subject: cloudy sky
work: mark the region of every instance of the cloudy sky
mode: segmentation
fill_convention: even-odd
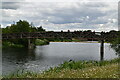
[[[118,20],[117,22],[118,16],[118,0],[99,0],[101,1],[93,0],[66,0],[57,0],[57,2],[54,0],[21,0],[21,2],[17,0],[12,0],[12,2],[9,1],[11,0],[4,0],[4,2],[2,2],[2,6],[0,10],[0,13],[2,13],[2,27],[6,27],[6,26],[14,23],[14,21],[16,22],[20,20],[26,20],[31,23],[31,22],[36,26],[42,26],[48,31],[54,30],[55,31],[59,31],[63,30],[64,31],[68,30],[68,29],[72,31],[75,30],[81,30],[104,31],[117,30],[118,28]]]

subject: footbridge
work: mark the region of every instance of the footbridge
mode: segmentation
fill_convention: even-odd
[[[75,39],[90,41],[88,40],[93,41],[101,41],[100,52],[101,60],[103,60],[104,52],[104,41],[105,41],[116,38],[118,36],[115,34],[110,34],[99,32],[54,32],[50,31],[52,32],[27,32],[13,33],[6,33],[2,34],[2,40],[15,39],[28,39],[28,47],[30,50],[31,46],[31,39],[32,39],[47,38],[45,39],[50,38],[57,38],[64,39],[68,39],[77,38]]]

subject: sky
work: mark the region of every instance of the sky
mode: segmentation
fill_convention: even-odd
[[[70,31],[79,30],[86,30],[99,31],[103,31],[118,30],[118,0],[79,0],[10,0],[6,0],[2,1],[2,7],[0,4],[0,12],[2,16],[1,22],[1,27],[4,27],[9,26],[14,23],[20,20],[26,20],[30,23],[37,27],[41,26],[48,31],[61,31],[61,30],[65,31],[70,30]]]

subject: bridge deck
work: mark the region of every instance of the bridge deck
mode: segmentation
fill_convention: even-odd
[[[93,39],[97,40],[104,39],[109,39],[117,37],[116,35],[110,36],[112,35],[98,35],[98,32],[94,33],[96,32],[33,32],[27,33],[29,32],[25,32],[23,33],[10,33],[2,34],[2,39],[21,39],[25,38],[26,39],[41,38],[71,38],[86,39]]]

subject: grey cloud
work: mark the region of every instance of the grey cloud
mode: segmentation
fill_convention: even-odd
[[[64,8],[59,7],[55,7],[58,5],[54,3],[53,2],[51,7],[50,3],[51,4],[50,2],[48,7],[47,5],[49,4],[47,3],[43,3],[41,7],[41,5],[38,6],[40,7],[38,11],[37,11],[35,6],[34,8],[34,13],[31,11],[33,10],[28,11],[28,13],[31,12],[31,13],[35,14],[33,16],[29,15],[25,15],[24,17],[28,18],[26,19],[34,20],[38,18],[41,19],[47,19],[47,17],[51,17],[52,18],[48,19],[50,23],[56,24],[60,24],[73,23],[81,23],[85,22],[86,18],[87,15],[88,17],[89,15],[90,19],[89,21],[97,19],[97,17],[100,17],[105,15],[107,14],[102,12],[98,9],[94,8],[94,9],[89,6],[88,5],[88,4],[82,5],[78,3],[73,3],[76,4],[69,7],[70,8],[62,7]],[[39,15],[35,15],[36,13]],[[28,4],[26,3],[25,3],[26,5]],[[90,4],[92,3],[88,3]]]
[[[50,12],[51,13],[47,12],[43,12],[43,15],[46,16],[52,16],[54,17],[50,19],[52,20],[49,20],[51,23],[58,24],[73,23],[77,23],[75,22],[79,23],[77,22],[81,23],[85,21],[85,18],[86,16],[90,16],[90,20],[94,20],[98,18],[97,17],[105,16],[107,14],[100,11],[101,10],[94,8],[96,9],[91,9],[91,7],[85,6],[87,7],[83,6],[82,5],[82,9],[79,3],[78,5],[77,3],[75,4],[79,7],[78,8],[74,8],[74,6],[70,8],[63,8],[65,9],[61,8],[59,9],[58,7],[58,9],[53,11],[52,13]]]
[[[24,0],[2,0],[2,2],[22,2],[26,0]]]
[[[108,6],[108,5],[102,2],[88,2],[90,3],[85,5],[85,6],[95,8],[99,8]]]
[[[37,26],[41,25],[45,25],[45,28],[50,28],[54,30],[55,29],[97,29],[99,24],[104,24],[108,26],[112,24],[107,24],[109,18],[113,19],[114,17],[116,20],[115,12],[116,14],[116,10],[111,9],[106,10],[110,6],[103,3],[86,3],[88,4],[73,3],[69,5],[64,5],[63,3],[59,3],[59,6],[58,3],[34,3],[30,2],[32,3],[23,3],[21,4],[19,9],[17,11],[16,9],[16,14],[14,14],[16,17],[14,20],[24,19],[30,22],[32,22]],[[66,24],[70,24],[72,23],[76,25],[64,25]],[[12,20],[12,17],[10,16],[7,17],[10,19]],[[63,25],[62,27],[56,25]],[[10,15],[9,12],[8,14],[4,14],[6,15]],[[50,24],[54,24],[54,27],[53,25],[51,26]],[[106,11],[101,11],[105,9]],[[13,14],[12,12],[10,13]],[[78,23],[80,24],[75,24]],[[7,18],[6,19],[7,21]],[[49,27],[50,26],[52,27]]]
[[[12,9],[16,10],[17,9],[20,7],[20,2],[2,2],[2,9]]]

